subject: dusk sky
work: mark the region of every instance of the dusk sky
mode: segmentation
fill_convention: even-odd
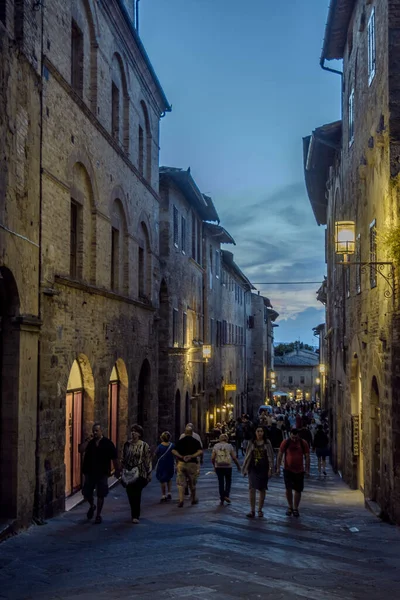
[[[252,282],[322,281],[325,272],[324,253],[324,230],[316,224],[305,189],[303,172],[302,139],[319,125],[340,119],[340,77],[322,70],[319,61],[328,11],[328,0],[285,1],[280,3],[264,0],[140,0],[140,35],[172,108],[161,122],[161,147],[160,164],[184,168],[191,167],[191,172],[200,189],[212,197],[224,227],[231,233],[238,245],[223,247],[234,252],[235,261]],[[299,338],[306,343],[317,344],[311,328],[324,321],[324,307],[315,300],[318,284],[301,286],[257,284],[257,289],[269,298],[280,315],[275,333],[275,342],[289,342]]]

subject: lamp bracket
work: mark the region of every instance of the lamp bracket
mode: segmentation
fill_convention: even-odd
[[[394,296],[395,273],[394,264],[391,262],[356,262],[345,261],[337,263],[347,267],[352,265],[361,267],[361,274],[367,274],[369,269],[373,269],[376,274],[381,275],[386,282],[388,286],[384,293],[385,298],[390,298]]]

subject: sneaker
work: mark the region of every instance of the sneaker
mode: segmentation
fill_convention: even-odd
[[[177,506],[180,508],[182,508],[184,506],[184,502],[182,501],[183,502],[179,502]]]
[[[197,498],[193,498],[195,499],[192,499],[191,504],[194,505],[198,504],[199,500]]]
[[[160,500],[160,503],[163,503],[167,501],[167,497],[166,496],[162,496]]]
[[[231,501],[229,497],[225,497],[224,499],[226,503],[227,501],[227,504],[231,504]]]
[[[132,521],[133,524],[139,524],[139,519],[135,518],[133,518]]]
[[[327,476],[327,475],[326,471],[323,471],[323,475],[326,476]]]
[[[92,504],[89,509],[87,513],[87,519],[90,520],[93,518],[96,508],[97,507],[93,504]]]
[[[167,498],[167,502],[168,501],[172,500],[172,498],[171,494],[168,494],[166,500]]]

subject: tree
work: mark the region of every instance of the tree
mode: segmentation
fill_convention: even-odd
[[[275,356],[282,356],[295,350],[298,348],[310,351],[315,352],[314,348],[310,345],[302,342],[292,342],[290,343],[280,343],[274,346],[274,352]]]

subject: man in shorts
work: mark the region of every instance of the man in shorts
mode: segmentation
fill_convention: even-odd
[[[285,455],[284,472],[284,478],[288,508],[286,512],[286,516],[292,516],[299,517],[299,506],[304,486],[304,477],[305,473],[309,474],[310,470],[310,453],[309,446],[305,440],[301,439],[296,428],[292,428],[289,439],[283,441],[280,446],[277,461],[276,471],[279,475],[283,455]]]
[[[186,483],[187,482],[191,492],[191,503],[195,504],[199,503],[196,497],[196,486],[198,475],[198,465],[197,463],[198,457],[202,456],[203,452],[200,442],[193,437],[193,431],[192,427],[186,426],[185,430],[185,434],[176,444],[172,452],[177,458],[177,482],[179,498],[179,502],[178,507],[183,507],[184,503],[184,494]]]
[[[99,525],[102,521],[101,514],[104,502],[104,498],[108,495],[108,478],[110,474],[111,460],[115,468],[114,475],[118,479],[120,475],[120,470],[117,458],[117,451],[113,442],[109,439],[103,436],[100,423],[94,423],[92,430],[92,438],[87,439],[84,443],[80,445],[79,451],[84,454],[83,466],[82,470],[85,477],[82,493],[85,499],[90,505],[87,515],[88,520],[92,519],[96,510],[93,495],[95,488],[97,493],[97,509],[95,523]]]

